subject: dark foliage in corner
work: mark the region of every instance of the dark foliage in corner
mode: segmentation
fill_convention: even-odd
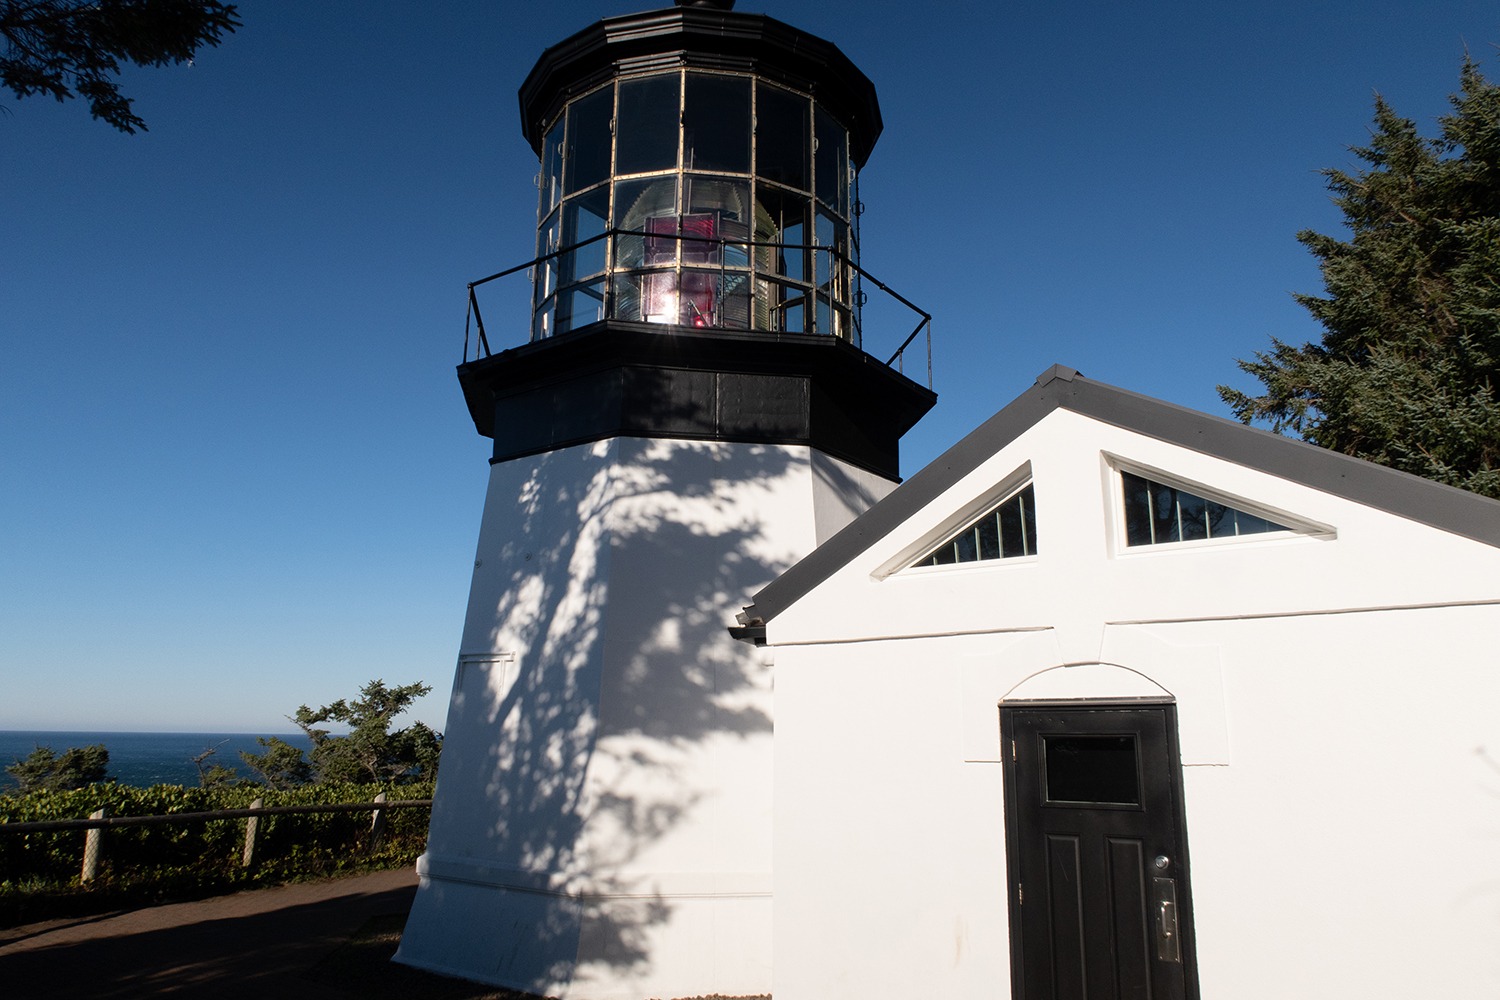
[[[123,64],[158,66],[190,62],[200,46],[214,46],[240,26],[235,5],[209,0],[0,0],[0,37],[5,44],[0,56],[0,83],[19,98],[48,94],[60,102],[79,96],[88,102],[93,117],[129,134],[148,127],[132,109],[132,100],[122,95],[115,79]]]

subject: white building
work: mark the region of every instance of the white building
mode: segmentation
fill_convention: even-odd
[[[1407,998],[1500,996],[1500,674],[1493,651],[1500,624],[1500,503],[1105,385],[1055,367],[1022,396],[754,597],[737,634],[765,642],[775,664],[775,997],[779,1000],[1017,997]]]
[[[859,268],[859,175],[883,128],[874,86],[833,44],[723,0],[680,0],[673,8],[604,19],[545,51],[521,87],[522,129],[541,166],[529,343],[492,354],[470,287],[478,350],[458,371],[475,427],[495,445],[427,850],[398,959],[413,966],[574,1000],[767,993],[781,1000],[1359,997],[1500,997],[1500,675],[1487,655],[1500,626],[1500,504],[1090,381],[1060,368],[899,488],[898,442],[936,397],[863,349],[862,302],[883,284]]]

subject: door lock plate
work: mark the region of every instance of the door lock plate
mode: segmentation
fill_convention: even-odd
[[[1156,920],[1157,958],[1162,961],[1176,963],[1182,962],[1175,879],[1157,877],[1153,879]]]

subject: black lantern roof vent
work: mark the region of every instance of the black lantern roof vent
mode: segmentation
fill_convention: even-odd
[[[732,9],[734,0],[675,0],[675,5],[681,7],[707,7],[726,11]]]

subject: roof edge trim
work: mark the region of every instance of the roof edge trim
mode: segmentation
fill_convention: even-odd
[[[1229,461],[1500,549],[1500,501],[1182,406],[1085,378],[1075,370],[1056,364],[1037,378],[1035,384],[850,524],[753,596],[747,611],[766,623],[888,534],[1055,409],[1061,408],[1194,451]]]

